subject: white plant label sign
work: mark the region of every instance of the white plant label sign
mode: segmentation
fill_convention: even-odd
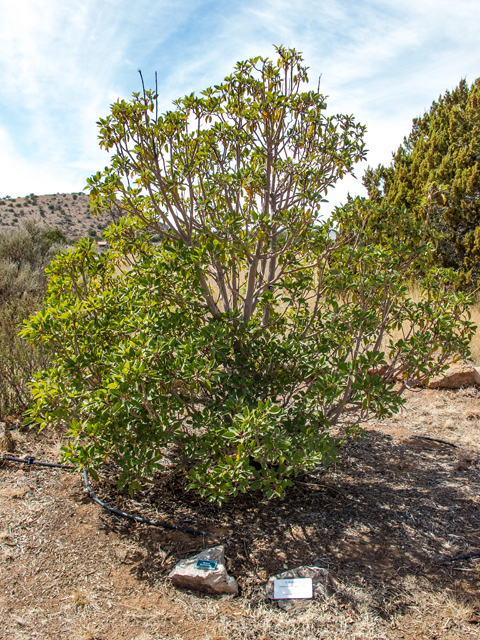
[[[308,599],[313,597],[313,591],[312,578],[292,578],[288,579],[276,579],[274,582],[274,599]]]

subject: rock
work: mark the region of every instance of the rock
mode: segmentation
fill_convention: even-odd
[[[465,410],[464,414],[464,418],[467,420],[475,420],[480,419],[480,410],[474,407],[475,408],[470,408]]]
[[[457,466],[457,470],[462,471],[468,470],[470,466],[474,464],[478,461],[478,456],[474,453],[468,450],[463,449],[458,451],[457,456],[458,463]]]
[[[15,449],[15,442],[12,437],[8,428],[5,423],[0,423],[0,453],[4,453],[4,454],[13,452]]]
[[[379,366],[381,367],[372,367],[366,371],[369,376],[373,376],[377,374],[382,378],[386,374],[390,367],[390,365],[386,364],[384,365]]]
[[[227,573],[225,566],[224,546],[217,546],[203,551],[195,556],[178,562],[169,575],[173,584],[177,587],[199,591],[211,594],[238,594],[238,586],[236,580]],[[203,569],[196,566],[198,560],[204,560],[216,562],[217,564],[215,569]]]
[[[312,578],[313,592],[313,599],[317,599],[331,596],[336,590],[335,583],[327,569],[314,566],[302,566],[271,577],[270,577],[265,588],[266,597],[270,599],[274,599],[274,582],[276,579],[297,578]],[[308,607],[311,600],[307,599],[279,599],[275,601],[279,608],[289,611],[302,611]]]
[[[430,380],[428,386],[431,389],[456,389],[464,387],[480,386],[480,373],[478,368],[468,364],[462,363],[455,363],[441,375]]]

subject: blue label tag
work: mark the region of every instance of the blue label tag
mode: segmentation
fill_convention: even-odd
[[[200,569],[205,571],[214,570],[217,568],[218,562],[216,561],[205,559],[198,559],[195,564],[195,568]]]

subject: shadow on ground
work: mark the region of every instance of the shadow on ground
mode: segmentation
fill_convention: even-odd
[[[365,439],[348,442],[339,453],[339,462],[328,469],[300,477],[283,500],[264,500],[260,494],[242,495],[221,506],[205,502],[190,492],[185,492],[182,479],[171,477],[163,484],[136,495],[134,501],[118,496],[107,482],[94,485],[101,498],[123,509],[183,526],[193,527],[217,534],[216,540],[128,524],[106,513],[102,517],[106,531],[125,538],[135,537],[142,551],[128,560],[135,576],[143,580],[155,580],[167,574],[178,559],[187,557],[216,542],[225,544],[229,570],[238,580],[242,594],[249,597],[271,575],[301,565],[327,566],[341,585],[362,587],[369,583],[373,606],[379,615],[386,617],[414,604],[410,593],[397,586],[407,576],[419,578],[434,591],[446,588],[455,576],[456,593],[467,599],[477,598],[479,574],[469,562],[442,563],[442,559],[465,553],[480,547],[479,474],[476,463],[459,465],[457,449],[424,440],[394,436],[378,431],[369,431]]]

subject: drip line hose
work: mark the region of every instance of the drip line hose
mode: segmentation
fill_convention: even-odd
[[[476,550],[474,551],[463,555],[459,555],[451,557],[443,557],[439,559],[442,563],[445,563],[457,561],[468,560],[474,558],[480,557],[480,550]]]
[[[57,463],[53,463],[39,462],[35,460],[35,457],[29,455],[26,459],[21,459],[6,455],[2,455],[1,459],[10,461],[14,462],[23,463],[29,465],[34,465],[51,468],[60,468],[68,470],[72,470],[76,468],[68,465],[64,465]]]
[[[105,509],[118,516],[140,523],[163,528],[169,530],[174,530],[193,535],[209,537],[218,537],[214,534],[194,529],[181,527],[167,523],[147,519],[140,516],[135,516],[111,507],[106,504],[95,495],[91,489],[89,484],[87,470],[83,468],[83,476],[86,489],[92,500]]]
[[[212,533],[185,527],[178,526],[164,522],[154,521],[140,516],[136,516],[111,507],[98,498],[92,490],[89,483],[87,470],[83,469],[82,473],[86,490],[91,499],[101,507],[117,516],[139,523],[162,528],[168,530],[177,531],[197,536],[210,537],[219,537]],[[57,463],[37,462],[34,457],[30,456],[24,459],[17,458],[3,454],[0,459],[29,465],[34,465],[51,468],[58,468],[66,470],[74,470],[76,467]]]
[[[177,531],[197,536],[210,537],[219,537],[215,534],[190,528],[182,527],[163,522],[151,520],[140,516],[136,516],[111,507],[98,498],[92,490],[89,483],[87,470],[83,469],[82,473],[86,490],[91,499],[101,507],[117,516],[133,521],[140,524],[144,524],[161,528],[168,530]],[[37,462],[33,456],[29,456],[25,459],[21,459],[6,455],[2,455],[0,459],[29,465],[34,465],[51,468],[59,468],[67,470],[74,470],[76,467],[57,463]],[[444,563],[466,560],[473,558],[480,557],[480,549],[467,554],[450,557],[445,557],[437,558],[437,561]]]

